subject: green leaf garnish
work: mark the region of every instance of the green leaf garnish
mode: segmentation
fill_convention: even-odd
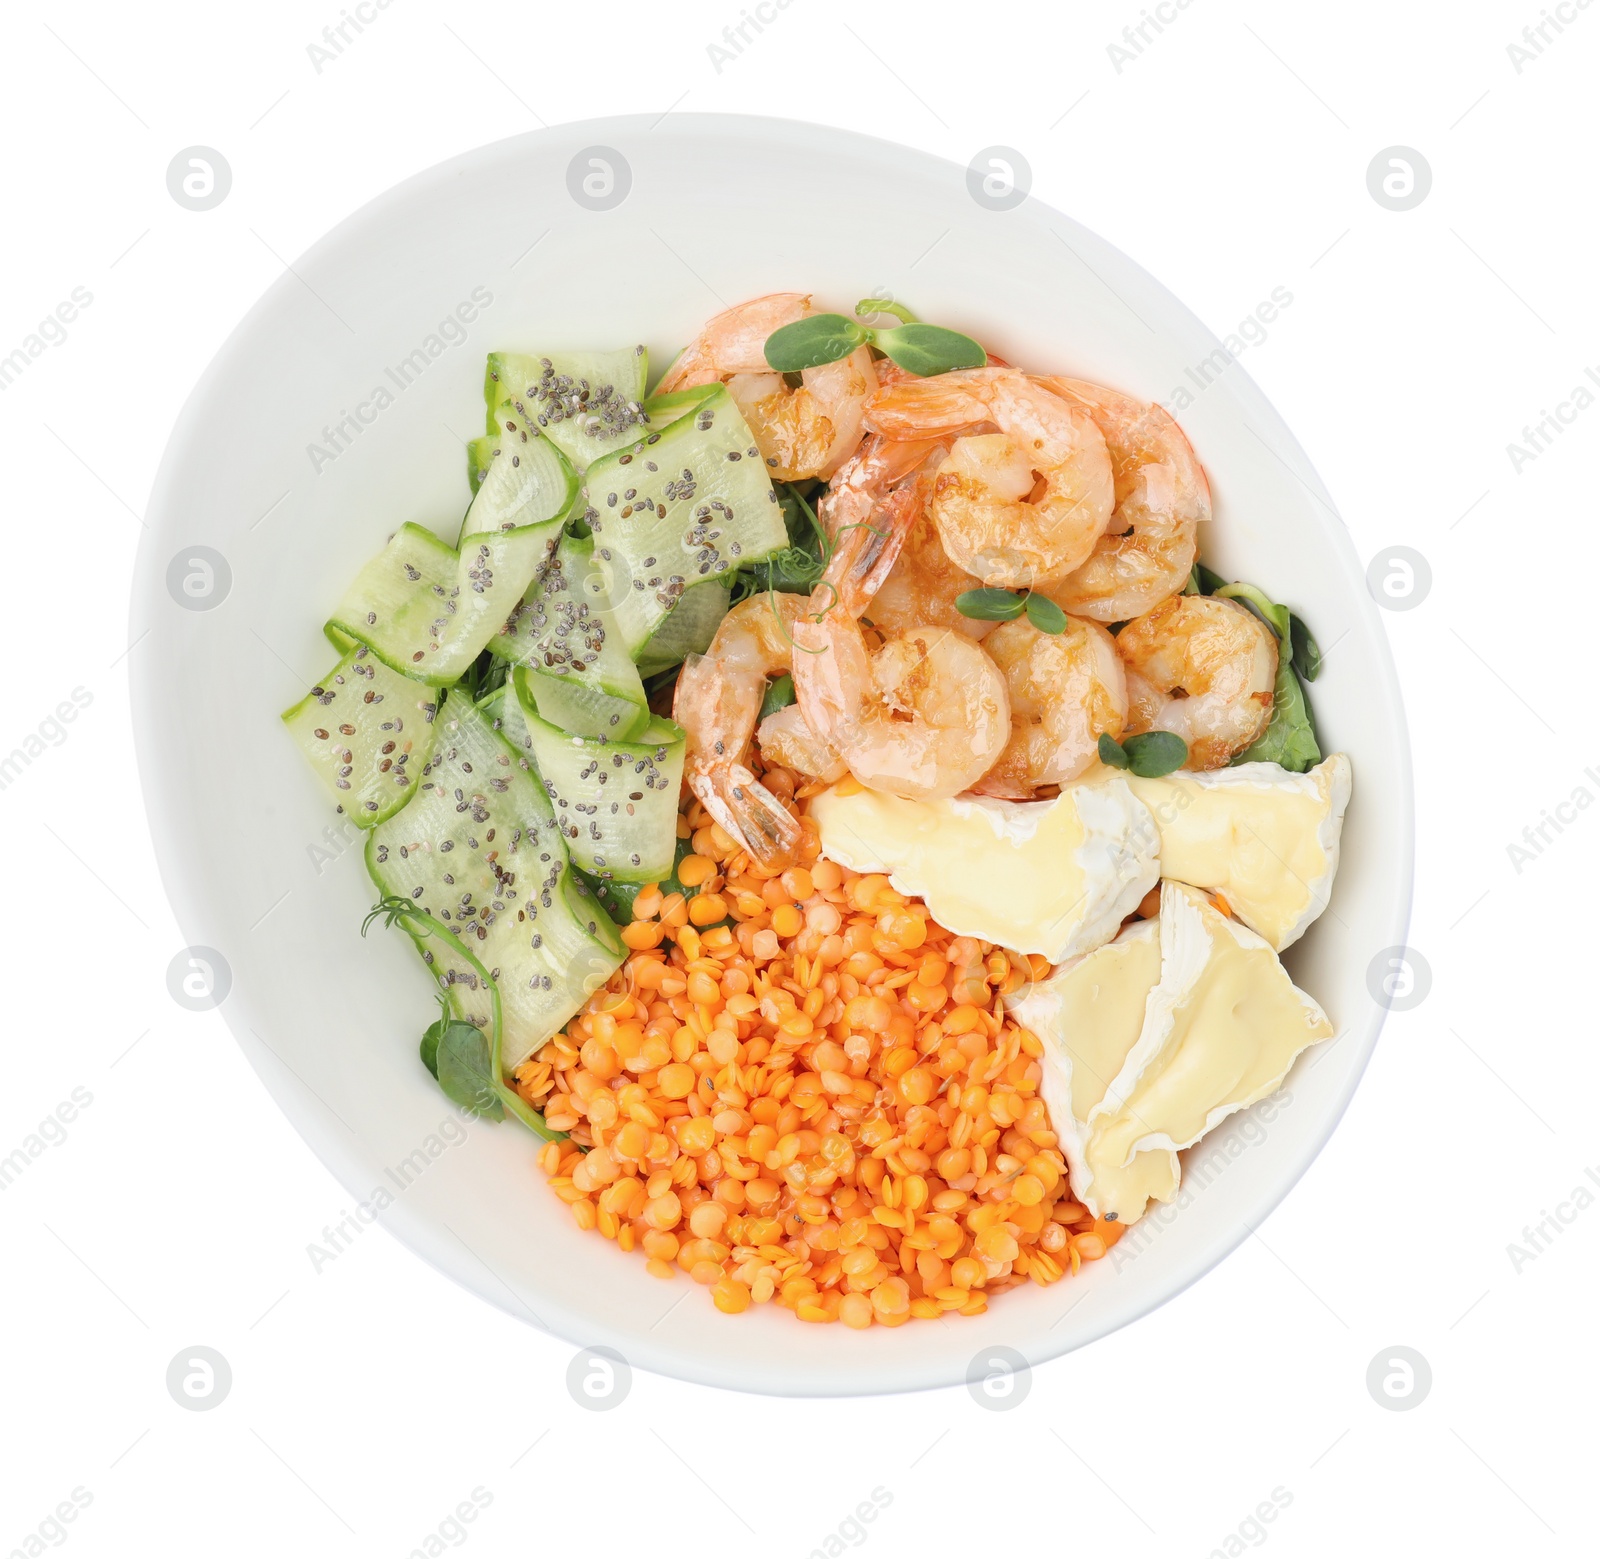
[[[1130,771],[1138,777],[1158,778],[1180,769],[1188,759],[1188,748],[1183,738],[1166,731],[1152,731],[1128,737],[1123,745],[1128,758]]]
[[[765,720],[769,715],[795,703],[797,698],[792,676],[784,673],[768,683],[757,720]]]
[[[1111,767],[1128,771],[1139,777],[1150,778],[1162,777],[1182,767],[1188,756],[1187,743],[1180,737],[1167,731],[1152,731],[1130,736],[1120,743],[1105,732],[1098,739],[1098,753],[1101,761]]]
[[[1007,590],[991,587],[983,587],[962,592],[956,599],[957,609],[964,615],[977,620],[1012,621],[1025,611],[1025,599]]]
[[[420,915],[410,900],[397,895],[385,895],[365,915],[361,924],[361,933],[364,938],[373,921],[381,919],[386,928],[391,928],[400,920]]]
[[[1110,767],[1122,770],[1128,770],[1130,763],[1128,755],[1121,744],[1108,733],[1102,733],[1098,739],[1097,748],[1100,761]]]
[[[782,327],[767,337],[764,353],[769,366],[777,372],[797,372],[831,363],[845,357],[869,341],[873,332],[839,314],[816,314]]]
[[[1289,622],[1293,665],[1298,674],[1307,682],[1315,681],[1320,673],[1322,662],[1321,652],[1308,627],[1299,617],[1291,613]]]
[[[900,367],[925,378],[954,370],[978,368],[987,364],[987,354],[984,348],[972,338],[945,328],[919,322],[873,331],[873,344]]]
[[[504,1118],[505,1110],[500,1096],[501,1084],[488,1036],[476,1026],[463,1020],[454,1020],[445,1026],[436,1046],[436,1074],[442,1090],[455,1103],[489,1120],[498,1121]]]
[[[1274,762],[1291,772],[1305,772],[1321,761],[1322,755],[1308,705],[1290,656],[1280,656],[1274,688],[1274,704],[1272,718],[1266,730],[1256,742],[1232,759],[1234,765],[1252,762]]]
[[[448,1003],[442,995],[438,997],[442,1015],[424,1033],[419,1048],[421,1060],[429,1072],[436,1080],[438,1076],[438,1066],[437,1057],[439,1045],[445,1030],[452,1020]]]
[[[958,369],[983,367],[988,359],[984,348],[972,338],[948,329],[918,321],[903,306],[882,300],[862,299],[856,311],[866,313],[865,304],[904,321],[900,325],[878,329],[865,326],[838,314],[815,314],[775,330],[765,341],[764,352],[768,366],[779,373],[795,373],[840,360],[865,344],[871,344],[908,372],[927,377]]]
[[[1024,602],[1026,614],[1033,627],[1040,632],[1052,635],[1064,633],[1068,625],[1067,615],[1059,605],[1045,596],[1029,593]]]
[[[906,306],[889,299],[874,297],[868,297],[858,301],[854,308],[854,313],[861,318],[877,314],[886,314],[899,319],[904,324],[920,323],[917,316]]]
[[[1279,641],[1279,660],[1274,686],[1274,708],[1269,726],[1257,741],[1230,761],[1235,765],[1251,762],[1274,762],[1290,772],[1304,772],[1320,762],[1322,756],[1302,682],[1315,681],[1323,663],[1320,650],[1307,625],[1285,606],[1275,602],[1257,587],[1246,583],[1230,583],[1198,561],[1192,571],[1190,593],[1198,592],[1242,601],[1271,627]]]

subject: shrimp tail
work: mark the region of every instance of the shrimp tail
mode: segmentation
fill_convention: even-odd
[[[872,508],[869,518],[841,526],[835,538],[836,546],[822,581],[834,589],[839,609],[851,618],[859,618],[892,571],[917,518],[918,506],[915,488],[905,487],[891,492]]]
[[[758,866],[766,870],[782,870],[795,863],[802,835],[798,822],[743,764],[728,763],[691,775],[689,785],[710,816],[729,836],[742,842]]]

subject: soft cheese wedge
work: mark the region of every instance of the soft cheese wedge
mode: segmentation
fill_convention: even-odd
[[[1139,1154],[1154,1149],[1183,1150],[1232,1114],[1277,1090],[1299,1053],[1334,1032],[1318,1003],[1295,987],[1272,949],[1259,935],[1219,912],[1201,892],[1170,880],[1162,885],[1160,917],[1161,974],[1148,996],[1140,1036],[1100,1101],[1088,1113],[1082,1151],[1088,1192],[1084,1202],[1099,1216],[1133,1222],[1146,1210],[1136,1187],[1125,1188],[1116,1177]],[[1126,1190],[1134,1191],[1135,1200],[1112,1201]]]
[[[1013,1019],[1039,1037],[1045,1049],[1041,1090],[1068,1166],[1073,1195],[1092,1207],[1142,1207],[1149,1201],[1166,1202],[1176,1193],[1180,1173],[1177,1153],[1165,1147],[1136,1152],[1127,1167],[1091,1166],[1086,1155],[1089,1132],[1087,1120],[1119,1073],[1142,1033],[1148,997],[1161,978],[1162,958],[1159,921],[1149,920],[1131,923],[1114,941],[1067,963],[1006,1001]]]
[[[1054,800],[1021,803],[973,796],[924,803],[846,785],[821,793],[809,802],[825,856],[855,871],[884,873],[898,892],[922,898],[936,921],[954,931],[1022,953],[1038,953],[1056,964],[1107,943],[1157,880],[1158,835],[1150,814],[1122,778],[1068,787]]]
[[[1234,914],[1279,952],[1296,941],[1327,906],[1339,860],[1341,824],[1351,791],[1351,764],[1344,754],[1335,754],[1307,773],[1292,773],[1273,763],[1251,763],[1204,772],[1178,771],[1157,780],[1129,776],[1126,782],[1150,810],[1160,831],[1160,876],[1221,894]]]

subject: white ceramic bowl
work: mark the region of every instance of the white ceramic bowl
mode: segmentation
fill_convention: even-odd
[[[1369,962],[1405,937],[1412,854],[1411,771],[1401,702],[1379,620],[1345,529],[1289,430],[1206,328],[1154,280],[1096,236],[1030,199],[1006,211],[978,203],[961,168],[907,149],[824,128],[757,118],[673,115],[602,120],[530,134],[470,152],[401,184],[341,224],[270,288],[218,354],[185,407],[160,468],[136,575],[132,633],[149,635],[131,659],[139,766],[166,887],[189,941],[221,951],[233,976],[222,1010],[246,1056],[305,1139],[356,1199],[395,1195],[382,1220],[415,1251],[485,1300],[580,1344],[611,1345],[636,1366],[726,1387],[809,1395],[885,1392],[958,1383],[980,1350],[1008,1344],[1036,1366],[1148,1313],[1223,1259],[1290,1189],[1335,1127],[1374,1045],[1383,1014],[1367,988]],[[351,577],[401,521],[419,521],[451,536],[468,497],[463,440],[481,431],[483,358],[488,349],[647,343],[658,366],[718,307],[772,289],[810,290],[835,309],[885,286],[927,318],[968,331],[1020,365],[1098,380],[1154,400],[1211,381],[1179,415],[1211,478],[1218,516],[1201,542],[1210,563],[1295,605],[1331,652],[1312,696],[1325,746],[1351,754],[1356,781],[1333,906],[1288,960],[1298,981],[1324,1004],[1341,1035],[1297,1066],[1284,1096],[1206,1141],[1183,1204],[1131,1231],[1118,1254],[1055,1286],[1008,1291],[983,1318],[891,1330],[806,1326],[772,1305],[733,1318],[646,1275],[642,1261],[577,1228],[533,1167],[534,1141],[513,1124],[461,1126],[416,1057],[416,1038],[435,1013],[428,980],[399,933],[358,935],[374,889],[276,716],[335,660],[319,627]],[[605,191],[594,147],[623,153],[632,185],[612,209],[589,209],[570,193],[575,178]],[[205,575],[196,546],[221,554],[232,583],[187,598],[168,578]]]

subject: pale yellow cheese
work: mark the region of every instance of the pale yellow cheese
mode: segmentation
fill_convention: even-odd
[[[1114,941],[1067,963],[1006,1001],[1013,1019],[1040,1039],[1043,1047],[1041,1092],[1068,1166],[1073,1195],[1092,1207],[1144,1206],[1149,1200],[1169,1201],[1180,1181],[1177,1154],[1166,1148],[1137,1152],[1128,1166],[1089,1165],[1085,1152],[1088,1118],[1122,1068],[1142,1032],[1147,1001],[1161,974],[1162,955],[1157,921],[1134,921]]]
[[[1083,1149],[1092,1193],[1103,1176],[1108,1189],[1116,1171],[1151,1149],[1182,1151],[1229,1116],[1277,1089],[1299,1053],[1333,1034],[1332,1025],[1315,1001],[1295,987],[1270,946],[1255,933],[1219,912],[1201,892],[1170,880],[1162,886],[1160,920],[1161,976],[1147,1000],[1141,1034],[1102,1098],[1087,1115]],[[1134,1222],[1145,1211],[1142,1201],[1126,1201],[1114,1206],[1098,1195],[1085,1203],[1097,1214]]]
[[[899,892],[922,898],[939,925],[1021,953],[1038,953],[1057,963],[1107,943],[1157,880],[1155,824],[1122,778],[1117,778],[1091,786],[1067,786],[1056,799],[1023,803],[980,797],[919,802],[864,788],[847,795],[834,788],[813,798],[809,804],[825,856],[856,871],[885,873]]]
[[[1351,789],[1351,768],[1345,754],[1334,754],[1308,773],[1294,774],[1273,763],[1253,763],[1204,772],[1178,771],[1157,780],[1129,776],[1127,783],[1151,811],[1160,832],[1160,876],[1221,894],[1234,914],[1278,951],[1292,944],[1327,906],[1338,862],[1341,826]]]

